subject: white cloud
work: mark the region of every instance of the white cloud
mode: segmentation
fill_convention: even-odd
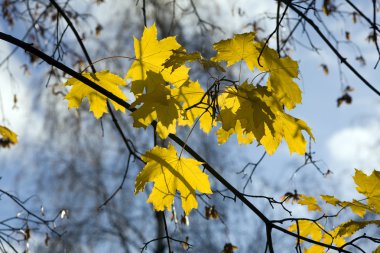
[[[378,156],[380,149],[380,122],[373,120],[362,126],[355,126],[344,129],[334,134],[328,142],[328,146],[333,162],[340,167],[345,167],[358,168],[369,171],[375,168],[380,168],[380,157]]]

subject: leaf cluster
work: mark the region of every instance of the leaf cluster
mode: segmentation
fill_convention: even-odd
[[[194,128],[197,123],[204,132],[209,133],[215,126],[219,144],[225,143],[231,135],[236,134],[239,143],[248,144],[256,141],[270,154],[274,153],[283,139],[287,142],[290,152],[304,154],[306,147],[305,132],[313,138],[311,130],[304,121],[296,118],[285,112],[285,108],[289,111],[302,101],[301,91],[294,81],[298,76],[298,64],[289,57],[280,58],[275,50],[265,47],[263,43],[254,41],[254,33],[237,34],[232,38],[215,43],[213,47],[218,53],[210,59],[206,59],[198,52],[189,53],[177,42],[175,37],[168,37],[158,41],[156,25],[144,29],[141,39],[134,38],[135,58],[124,79],[107,71],[98,72],[94,74],[86,73],[81,74],[106,89],[119,98],[126,101],[126,97],[118,87],[126,85],[126,81],[130,81],[129,91],[134,97],[131,106],[133,126],[137,128],[145,128],[154,122],[156,131],[160,138],[165,139],[171,134],[176,134],[178,127],[185,126]],[[200,163],[194,159],[186,158],[177,155],[173,145],[167,149],[156,147],[144,154],[142,158],[146,165],[136,179],[136,192],[143,191],[147,182],[151,181],[155,183],[148,201],[152,203],[156,210],[170,209],[177,191],[181,193],[182,207],[187,215],[192,208],[197,208],[195,190],[204,193],[211,193],[210,184],[205,174],[199,170]],[[206,69],[213,68],[220,72],[226,71],[221,64],[226,61],[226,67],[236,64],[246,64],[249,70],[253,71],[257,70],[268,77],[265,86],[246,81],[235,81],[219,78],[205,91],[199,82],[190,78],[188,63],[197,62]],[[77,108],[86,96],[94,116],[99,119],[107,110],[106,97],[74,78],[70,78],[65,85],[73,87],[65,97],[69,102],[69,108]],[[124,111],[122,107],[115,102],[111,101],[116,109]]]

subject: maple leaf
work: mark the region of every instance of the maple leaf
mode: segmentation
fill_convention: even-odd
[[[78,108],[82,102],[83,98],[87,97],[90,105],[90,111],[92,111],[95,117],[95,118],[99,119],[103,114],[108,112],[107,107],[107,97],[88,86],[75,78],[69,78],[65,84],[65,86],[72,86],[71,90],[67,94],[65,97],[69,102],[68,104],[68,108]],[[127,100],[127,98],[118,86],[125,86],[126,84],[124,80],[120,77],[108,71],[102,71],[94,74],[85,72],[82,75],[112,93],[116,96],[123,100]],[[110,100],[115,109],[124,112],[125,108],[112,100]]]
[[[352,202],[348,201],[342,201],[338,199],[333,196],[325,195],[321,195],[321,198],[327,203],[336,206],[336,205],[346,208],[344,207],[349,207],[353,213],[354,213],[363,218],[368,209],[368,211],[374,212],[374,211],[370,206],[358,201],[354,199],[353,198]]]
[[[293,224],[287,229],[300,235],[305,237],[309,237],[315,241],[320,241],[326,244],[330,245],[334,244],[339,247],[346,243],[343,236],[339,235],[339,227],[329,231],[326,231],[324,227],[319,223],[314,221],[308,220],[298,220],[298,229],[297,227],[297,223]],[[312,245],[311,247],[305,248],[303,252],[316,253],[325,253],[325,247],[318,245]],[[304,242],[303,240],[300,240],[300,244]]]
[[[305,237],[309,237],[314,240],[316,241],[320,241],[322,239],[323,235],[323,227],[320,223],[308,220],[299,220],[298,223],[298,231],[297,229],[297,225],[296,223],[292,225],[288,228],[289,231],[297,233],[302,236]]]
[[[157,125],[156,130],[160,137],[160,138],[165,139],[171,133],[176,133],[176,126],[179,115],[180,106],[178,102],[171,94],[171,90],[169,85],[165,85],[165,82],[161,74],[150,71],[147,74],[147,80],[139,81],[140,87],[146,90],[146,93],[140,95],[131,106],[134,107],[141,104],[143,104],[130,114],[134,119],[134,127],[142,127],[146,128],[152,121],[157,120]]]
[[[191,62],[199,60],[203,57],[201,55],[199,52],[187,53],[185,48],[183,47],[178,48],[180,49],[176,49],[172,50],[172,55],[163,63],[163,67],[166,68],[172,68],[171,72],[173,72],[187,62]]]
[[[223,130],[231,133],[236,133],[241,136],[251,132],[254,138],[260,143],[260,141],[265,134],[265,126],[269,126],[273,129],[274,114],[272,110],[262,99],[261,95],[267,91],[264,87],[255,87],[245,82],[240,87],[228,87],[224,93],[219,96],[218,103],[221,107],[218,119],[222,124]],[[225,136],[229,138],[229,135]],[[253,139],[250,140],[252,143]]]
[[[271,48],[265,47],[263,43],[253,41],[255,35],[252,31],[251,33],[237,34],[231,39],[223,40],[213,45],[214,49],[217,50],[217,55],[210,60],[219,61],[226,61],[228,67],[238,62],[243,61],[246,63],[248,68],[253,71],[255,67],[262,72],[265,72],[269,74],[267,85],[277,99],[289,109],[293,109],[295,105],[301,103],[302,100],[301,91],[293,79],[298,77],[298,64],[289,57],[280,58],[277,52]]]
[[[270,74],[267,82],[267,86],[271,89],[280,102],[285,105],[289,109],[293,109],[297,104],[301,103],[302,99],[301,91],[299,87],[293,80],[293,79],[298,77],[298,66],[297,62],[293,60],[289,57],[280,58],[276,51],[268,47],[263,48],[264,45],[261,43],[257,43],[258,50],[263,51],[260,60],[261,67],[260,65],[255,66],[262,72],[267,72]]]
[[[274,131],[270,131],[266,127],[266,135],[262,138],[260,142],[266,149],[269,154],[272,154],[277,148],[281,142],[283,138],[284,138],[288,146],[290,153],[304,154],[306,150],[306,145],[307,143],[302,133],[304,130],[314,141],[314,137],[311,130],[308,126],[303,120],[295,118],[288,114],[282,111],[277,111],[276,115],[276,119],[273,125]]]
[[[254,86],[245,82],[241,85],[236,87],[228,87],[225,92],[218,97],[218,103],[221,107],[218,119],[222,124],[222,129],[217,131],[219,143],[224,143],[232,134],[236,133],[238,137],[239,143],[250,143],[256,139],[259,144],[263,145],[265,149],[269,154],[273,154],[283,139],[287,142],[290,153],[295,152],[299,154],[304,154],[306,149],[306,141],[301,131],[305,131],[314,139],[310,129],[305,122],[285,113],[283,108],[271,91],[265,86]]]
[[[344,201],[340,204],[344,207],[348,206],[349,208],[350,206],[351,211],[359,216],[363,218],[366,212],[369,211],[374,212],[374,211],[370,206],[360,202],[354,199],[353,198],[352,202],[346,201]]]
[[[203,89],[198,82],[194,82],[189,80],[184,84],[177,88],[172,89],[173,96],[178,102],[182,103],[182,116],[179,120],[179,125],[186,125],[191,127],[195,123],[196,118],[201,117],[199,118],[200,124],[200,128],[206,133],[210,132],[215,123],[213,120],[211,109],[208,103],[208,97]]]
[[[361,171],[356,169],[356,170],[355,174],[353,178],[356,184],[357,184],[357,188],[356,188],[358,192],[366,196],[368,205],[378,214],[380,214],[380,171],[375,170],[368,176]]]
[[[187,53],[185,48],[181,47],[181,48],[173,50],[172,49],[173,54],[167,59],[163,65],[166,68],[172,68],[172,72],[183,65],[187,62],[192,62],[197,61],[202,65],[204,69],[214,68],[221,72],[225,72],[225,69],[218,64],[217,62],[210,60],[204,58],[199,52]]]
[[[337,234],[340,236],[348,237],[353,235],[353,234],[369,225],[374,224],[380,227],[380,220],[359,221],[358,221],[350,220],[346,222],[341,224],[337,227]]]
[[[327,203],[335,206],[341,202],[341,201],[333,196],[327,195],[321,195],[320,197]]]
[[[304,205],[308,207],[308,211],[322,211],[322,210],[318,204],[317,205],[317,200],[313,197],[312,196],[308,196],[301,194],[298,195],[299,198],[298,203],[302,205]]]
[[[226,61],[228,67],[238,62],[242,61],[246,62],[247,65],[250,70],[253,71],[255,66],[257,66],[257,59],[260,53],[255,46],[253,42],[254,41],[255,33],[253,32],[249,32],[251,33],[237,34],[231,39],[223,40],[214,44],[213,47],[217,52],[217,55],[210,60],[217,61]]]
[[[342,201],[333,196],[325,195],[321,195],[321,198],[328,204],[342,207],[341,211],[348,206],[352,212],[363,218],[366,212],[369,211],[374,213],[378,213],[379,197],[379,189],[380,175],[379,171],[374,170],[369,176],[358,170],[356,172],[353,178],[357,186],[357,191],[366,196],[366,199],[359,201],[354,199],[351,201]],[[342,223],[330,231],[326,231],[318,223],[318,229],[309,221],[298,221],[300,235],[309,236],[316,241],[320,241],[328,245],[334,245],[338,247],[341,247],[346,244],[346,238],[353,236],[357,232],[369,225],[375,225],[380,228],[380,220],[372,219],[374,220],[358,220],[360,221],[350,220]],[[300,204],[304,204],[308,206],[310,210],[320,209],[320,207],[316,206],[316,200],[315,198],[303,195],[299,195],[300,200],[298,201]],[[325,247],[317,245],[314,245],[305,249],[304,252],[321,253],[326,252]],[[289,231],[297,231],[297,224],[294,224],[289,227]]]
[[[147,71],[152,71],[156,73],[161,73],[165,81],[169,82],[176,86],[180,86],[189,78],[188,73],[189,69],[183,65],[177,68],[173,71],[163,66],[167,59],[173,54],[173,50],[179,49],[182,46],[177,42],[175,37],[168,37],[158,41],[157,38],[157,29],[154,23],[150,28],[145,27],[141,40],[134,38],[135,60],[126,75],[126,78],[130,78],[134,81],[139,80],[144,80],[147,76]]]
[[[0,147],[10,147],[11,144],[17,144],[18,140],[17,141],[17,136],[13,131],[6,127],[0,125],[0,136],[3,138],[0,138]]]
[[[152,203],[155,210],[160,211],[167,209],[170,211],[177,191],[179,191],[184,212],[188,215],[192,209],[198,207],[198,203],[196,199],[195,191],[197,190],[202,193],[210,194],[212,193],[208,179],[208,177],[199,167],[202,163],[196,160],[188,158],[178,157],[176,150],[170,143],[168,148],[164,148],[156,146],[151,150],[146,152],[142,157],[143,161],[147,163],[138,175],[135,182],[135,194],[143,190],[148,182],[154,182],[154,186],[147,202]]]

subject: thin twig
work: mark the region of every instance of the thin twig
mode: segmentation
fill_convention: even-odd
[[[353,74],[357,76],[363,83],[379,96],[380,96],[380,91],[377,89],[362,76],[347,60],[347,59],[340,54],[340,53],[331,43],[321,31],[317,25],[309,18],[305,15],[292,4],[290,0],[278,0],[284,2],[288,6],[296,13],[304,19],[315,31],[319,36],[327,45],[333,52],[338,58],[340,62],[347,66]]]

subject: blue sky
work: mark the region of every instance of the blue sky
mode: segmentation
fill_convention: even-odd
[[[323,49],[319,55],[304,49],[300,46],[290,56],[299,61],[300,71],[300,77],[299,84],[303,91],[303,103],[295,110],[294,115],[305,120],[313,130],[316,141],[313,145],[313,149],[316,153],[315,158],[324,160],[321,166],[334,172],[327,181],[334,185],[339,181],[339,186],[343,182],[341,176],[344,175],[344,182],[352,186],[351,176],[354,172],[354,168],[360,168],[367,171],[380,167],[376,145],[380,137],[377,131],[378,127],[379,107],[378,97],[366,87],[342,65],[342,69],[347,78],[346,84],[356,89],[352,92],[353,104],[336,107],[336,100],[341,94],[341,84],[339,78],[336,58],[317,36],[311,31],[313,41]],[[36,84],[29,83],[30,80],[35,81],[34,77],[17,74],[17,71],[13,71],[13,80],[9,75],[7,69],[3,67],[0,72],[1,90],[1,123],[7,125],[20,135],[20,147],[27,139],[29,143],[38,140],[40,133],[35,129],[41,129],[38,112],[31,109],[32,105],[31,96],[28,96],[28,90]],[[228,24],[219,19],[217,15],[208,15],[209,8],[199,8],[200,16],[209,17],[212,22],[223,27],[225,33],[215,32],[214,38],[225,38],[236,32],[249,31],[249,27],[243,26],[255,17],[262,16],[267,10],[273,10],[275,3],[270,1],[257,3],[253,1],[237,1],[233,3],[226,0],[222,7],[213,9],[218,15],[230,17]],[[367,66],[361,67],[355,61],[356,53],[348,47],[342,47],[342,52],[348,59],[376,87],[380,70],[373,69],[377,57],[374,50],[374,46],[365,41],[366,32],[363,31],[363,25],[350,25],[351,38],[362,48],[363,54],[367,60]],[[273,157],[267,158],[269,164],[279,168],[295,166],[302,163],[303,158],[294,155],[289,158],[287,148],[283,145]],[[101,15],[105,8],[112,12],[119,13],[112,3],[94,9],[93,11],[100,22],[107,22],[107,17]],[[19,156],[18,146],[2,152],[1,156],[6,156],[8,161],[12,161],[14,156]],[[23,57],[20,53],[11,59],[9,66],[22,66]],[[13,48],[1,41],[1,56],[5,55]],[[340,23],[334,23],[332,29],[340,35],[345,29]],[[321,67],[322,63],[329,65],[330,74],[325,77]],[[253,154],[246,150],[247,154],[247,161],[251,158],[256,159],[262,152]],[[262,23],[269,33],[273,25],[263,19]],[[16,110],[13,106],[13,94],[17,94],[18,101]],[[238,16],[239,12],[245,12],[244,17]],[[297,181],[290,187],[297,186]],[[306,38],[299,36],[300,40]],[[291,169],[287,173],[291,175]]]

